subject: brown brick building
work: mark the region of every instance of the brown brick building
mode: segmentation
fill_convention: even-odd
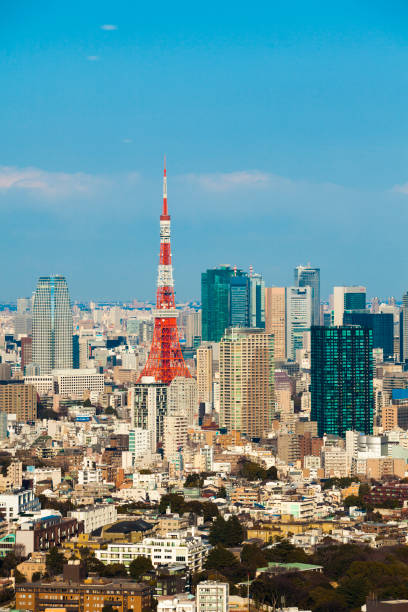
[[[9,414],[16,414],[17,421],[34,421],[37,417],[37,392],[34,386],[30,384],[25,385],[22,381],[8,382],[0,381],[0,411]]]
[[[101,579],[88,579],[81,582],[67,581],[60,581],[16,584],[16,608],[20,610],[28,610],[32,612],[43,612],[47,609],[54,608],[64,609],[68,612],[100,612],[105,604],[109,603],[119,612],[148,612],[151,608],[152,601],[151,588],[147,585],[124,579],[112,580]]]

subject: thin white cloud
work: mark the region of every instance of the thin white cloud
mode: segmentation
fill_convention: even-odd
[[[107,31],[114,31],[118,29],[118,26],[113,24],[105,24],[100,26],[101,29]]]
[[[196,184],[205,191],[222,193],[241,189],[256,188],[281,187],[281,188],[290,186],[292,182],[286,178],[271,174],[255,170],[244,170],[225,173],[189,174],[183,175],[182,180]]]
[[[133,140],[129,138],[126,138],[122,140],[122,143],[126,144],[130,144],[133,143]]]
[[[399,193],[406,195],[408,195],[408,183],[404,183],[400,185],[395,185],[391,190],[392,192]]]
[[[37,196],[53,199],[69,197],[76,195],[92,195],[98,187],[106,183],[106,179],[100,177],[79,172],[80,173],[49,172],[34,167],[22,168],[0,166],[0,194],[8,192],[12,190],[21,190]]]
[[[89,61],[93,61],[92,62],[98,61],[100,60],[100,56],[94,55],[90,55],[89,57],[88,55],[86,59]]]

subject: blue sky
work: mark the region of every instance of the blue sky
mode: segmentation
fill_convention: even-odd
[[[0,300],[31,293],[40,274],[65,273],[73,298],[115,299],[152,298],[155,292],[163,153],[167,153],[176,287],[179,300],[200,297],[200,271],[223,262],[262,271],[268,285],[291,284],[294,265],[310,262],[321,267],[323,297],[336,284],[367,284],[369,295],[399,295],[407,289],[408,153],[408,81],[407,2],[398,1],[300,1],[176,3],[90,0],[65,2],[19,0],[2,7],[0,70],[0,189],[2,276]]]

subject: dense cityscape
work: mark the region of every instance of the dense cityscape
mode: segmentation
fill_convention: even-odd
[[[16,0],[1,3],[0,188],[1,249],[0,316],[0,612],[408,612],[408,293],[406,231],[408,224],[408,1],[309,0],[238,2],[93,0],[45,1]]]
[[[201,302],[176,305],[172,267],[171,225],[164,168],[156,302],[71,304],[67,279],[59,274],[39,277],[33,296],[17,298],[16,305],[4,305],[0,315],[0,512],[1,601],[18,610],[32,610],[170,612],[330,611],[408,609],[408,294],[384,301],[375,296],[368,301],[365,286],[335,286],[327,304],[320,301],[320,267],[297,265],[291,287],[266,287],[262,274],[227,265],[209,269],[201,274]]]

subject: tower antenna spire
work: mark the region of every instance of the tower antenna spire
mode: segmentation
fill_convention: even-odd
[[[162,216],[167,218],[168,214],[167,193],[167,180],[166,159],[166,155],[164,155],[164,159],[163,180],[163,209]]]

